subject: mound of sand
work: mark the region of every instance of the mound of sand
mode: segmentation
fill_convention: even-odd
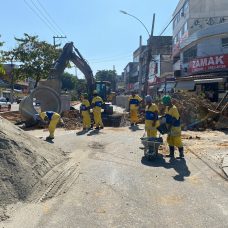
[[[9,203],[14,203],[20,200],[24,201],[31,193],[34,185],[38,183],[45,174],[53,167],[65,159],[63,152],[52,145],[48,143],[36,138],[29,135],[21,129],[16,126],[12,124],[8,121],[0,117],[0,187],[0,208]]]

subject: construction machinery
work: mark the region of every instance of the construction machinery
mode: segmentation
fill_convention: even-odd
[[[40,100],[40,105],[41,111],[51,110],[60,113],[65,110],[69,110],[70,102],[70,98],[65,94],[61,94],[61,89],[62,85],[61,81],[63,73],[69,62],[73,62],[78,69],[84,74],[87,84],[88,95],[91,101],[93,90],[97,90],[100,97],[106,102],[110,101],[111,94],[111,86],[110,82],[104,81],[95,81],[92,70],[87,62],[83,57],[79,51],[74,45],[72,41],[64,45],[64,47],[58,58],[54,63],[52,68],[46,81],[40,81],[38,87],[34,89],[30,95],[20,102],[19,109],[23,117],[27,120],[32,119],[37,112],[33,106],[34,100]],[[110,116],[113,114],[113,107],[107,102],[104,107],[104,112],[102,116],[107,120],[110,120],[113,122],[121,118],[117,115],[115,118]],[[116,120],[111,120],[113,118]]]

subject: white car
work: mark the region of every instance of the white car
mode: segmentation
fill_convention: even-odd
[[[4,97],[0,97],[0,110],[3,109],[8,109],[10,112],[11,108],[11,103],[7,101],[8,100]]]

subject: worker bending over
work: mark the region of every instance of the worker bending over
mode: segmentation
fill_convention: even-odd
[[[156,104],[154,103],[152,103],[152,97],[149,95],[148,94],[145,98],[146,103],[145,116],[145,129],[147,133],[147,137],[157,137],[157,127],[159,127],[158,112],[158,108]]]
[[[142,101],[142,98],[140,96],[136,95],[135,91],[133,91],[131,96],[129,98],[129,104],[130,114],[130,118],[131,126],[137,125],[137,124],[139,120],[138,116],[139,106]]]
[[[62,120],[60,115],[58,113],[51,111],[46,111],[35,115],[35,119],[37,120],[41,119],[46,122],[48,122],[49,126],[48,124],[49,136],[45,139],[50,140],[54,139],[54,134],[57,124],[59,123],[63,124],[63,120]]]
[[[96,128],[94,129],[99,130],[99,126],[102,130],[104,127],[101,116],[101,110],[103,105],[103,101],[101,97],[99,96],[98,95],[97,91],[95,91],[97,90],[93,91],[93,97],[91,106],[93,109],[94,120],[95,122]]]
[[[86,93],[84,93],[81,98],[82,98],[82,102],[80,108],[81,113],[83,121],[83,130],[85,130],[85,131],[90,129],[91,128],[91,124],[90,109],[90,103],[88,99],[88,94]]]
[[[177,147],[179,150],[179,158],[183,158],[184,156],[184,151],[181,137],[181,133],[180,116],[176,106],[172,104],[171,97],[167,95],[166,95],[162,98],[162,102],[166,107],[165,114],[166,122],[168,130],[168,134],[167,141],[169,146],[170,154],[166,157],[170,157],[173,158],[174,156],[175,147]]]

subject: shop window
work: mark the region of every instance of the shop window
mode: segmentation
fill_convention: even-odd
[[[222,47],[224,48],[228,48],[228,37],[226,38],[222,38]]]

